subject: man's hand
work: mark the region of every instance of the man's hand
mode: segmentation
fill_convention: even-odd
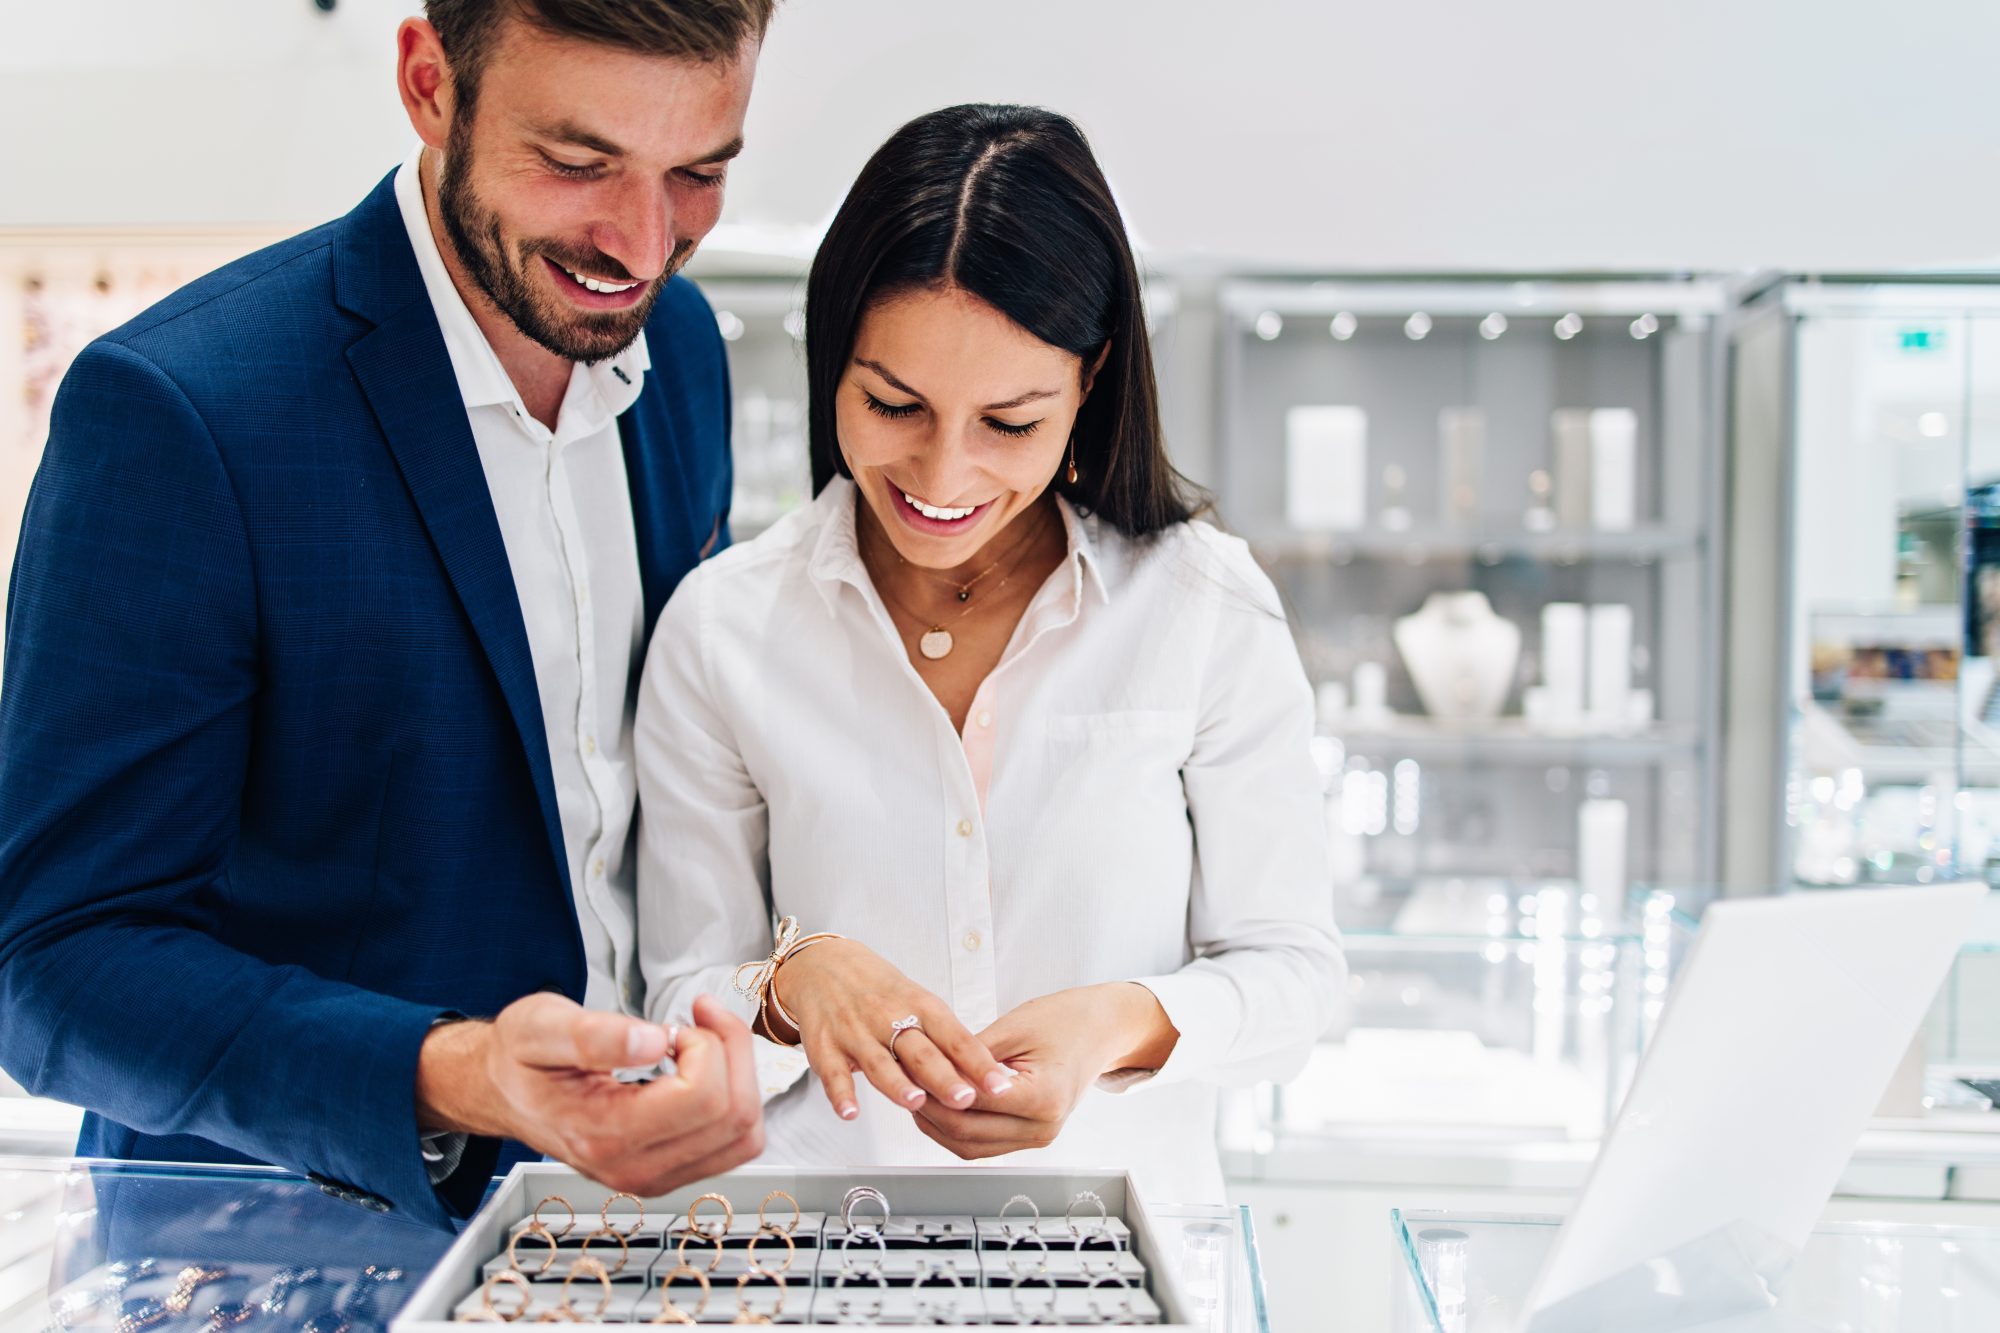
[[[916,1125],[925,1135],[964,1159],[980,1159],[1052,1144],[1079,1102],[1103,1073],[1126,1067],[1156,1068],[1163,1064],[1178,1036],[1149,990],[1129,982],[1064,990],[1023,1003],[977,1035],[997,1059],[1016,1073],[1016,1084],[1003,1101],[982,1096],[970,1109],[952,1109],[933,1099],[916,1109]]]
[[[542,992],[515,1002],[490,1023],[455,1023],[434,1028],[421,1050],[416,1086],[421,1128],[517,1139],[612,1188],[648,1197],[730,1169],[762,1153],[764,1133],[748,1028],[708,996],[695,1001],[695,1026],[669,1030],[622,1015],[590,1011],[561,996]],[[677,1071],[645,1084],[619,1083],[610,1071],[651,1065],[671,1054]]]

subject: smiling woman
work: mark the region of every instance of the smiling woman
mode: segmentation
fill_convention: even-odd
[[[1166,461],[1134,260],[1102,173],[1073,123],[1035,108],[962,106],[919,118],[872,158],[830,228],[809,280],[806,333],[815,503],[692,572],[664,611],[643,679],[635,737],[641,792],[639,950],[650,1018],[668,1020],[703,995],[730,998],[772,1043],[802,1046],[820,1087],[790,1086],[767,1105],[768,1158],[804,1164],[921,1164],[1013,1154],[1069,1166],[1128,1167],[1157,1198],[1221,1200],[1213,1086],[1289,1076],[1325,1023],[1343,966],[1331,906],[1307,685],[1274,592],[1242,544],[1191,518],[1194,495]]]

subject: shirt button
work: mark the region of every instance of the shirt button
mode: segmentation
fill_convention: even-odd
[[[597,747],[594,736],[586,735],[583,739],[582,746],[583,752],[587,755],[595,755]]]
[[[977,715],[975,720],[977,725],[982,728],[990,727],[992,718],[990,711],[985,710],[981,710]]]
[[[973,826],[969,820],[961,819],[956,826],[956,831],[960,837],[970,837],[973,830]]]
[[[981,945],[981,937],[977,931],[967,933],[963,940],[964,948],[968,951],[977,951]]]
[[[600,879],[604,877],[605,871],[605,863],[601,857],[594,862],[592,869],[593,876]]]

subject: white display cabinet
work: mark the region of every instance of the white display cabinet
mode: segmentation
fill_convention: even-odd
[[[1363,903],[1422,879],[1477,876],[1570,883],[1617,900],[1628,883],[1695,883],[1713,879],[1718,708],[1718,482],[1723,284],[1706,280],[1345,280],[1227,283],[1218,294],[1222,313],[1217,488],[1225,520],[1250,540],[1290,605],[1308,670],[1320,692],[1322,749],[1339,875]]]

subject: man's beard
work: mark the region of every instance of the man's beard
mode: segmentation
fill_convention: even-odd
[[[620,311],[586,312],[563,308],[537,292],[524,268],[545,256],[568,270],[613,282],[633,280],[623,265],[593,248],[585,252],[548,240],[521,242],[519,255],[509,255],[498,215],[485,206],[472,186],[470,116],[459,116],[453,123],[439,173],[439,207],[447,236],[459,260],[481,291],[527,337],[562,359],[593,364],[620,353],[638,338],[667,280],[688,260],[695,242],[678,242],[663,272],[636,306]]]

